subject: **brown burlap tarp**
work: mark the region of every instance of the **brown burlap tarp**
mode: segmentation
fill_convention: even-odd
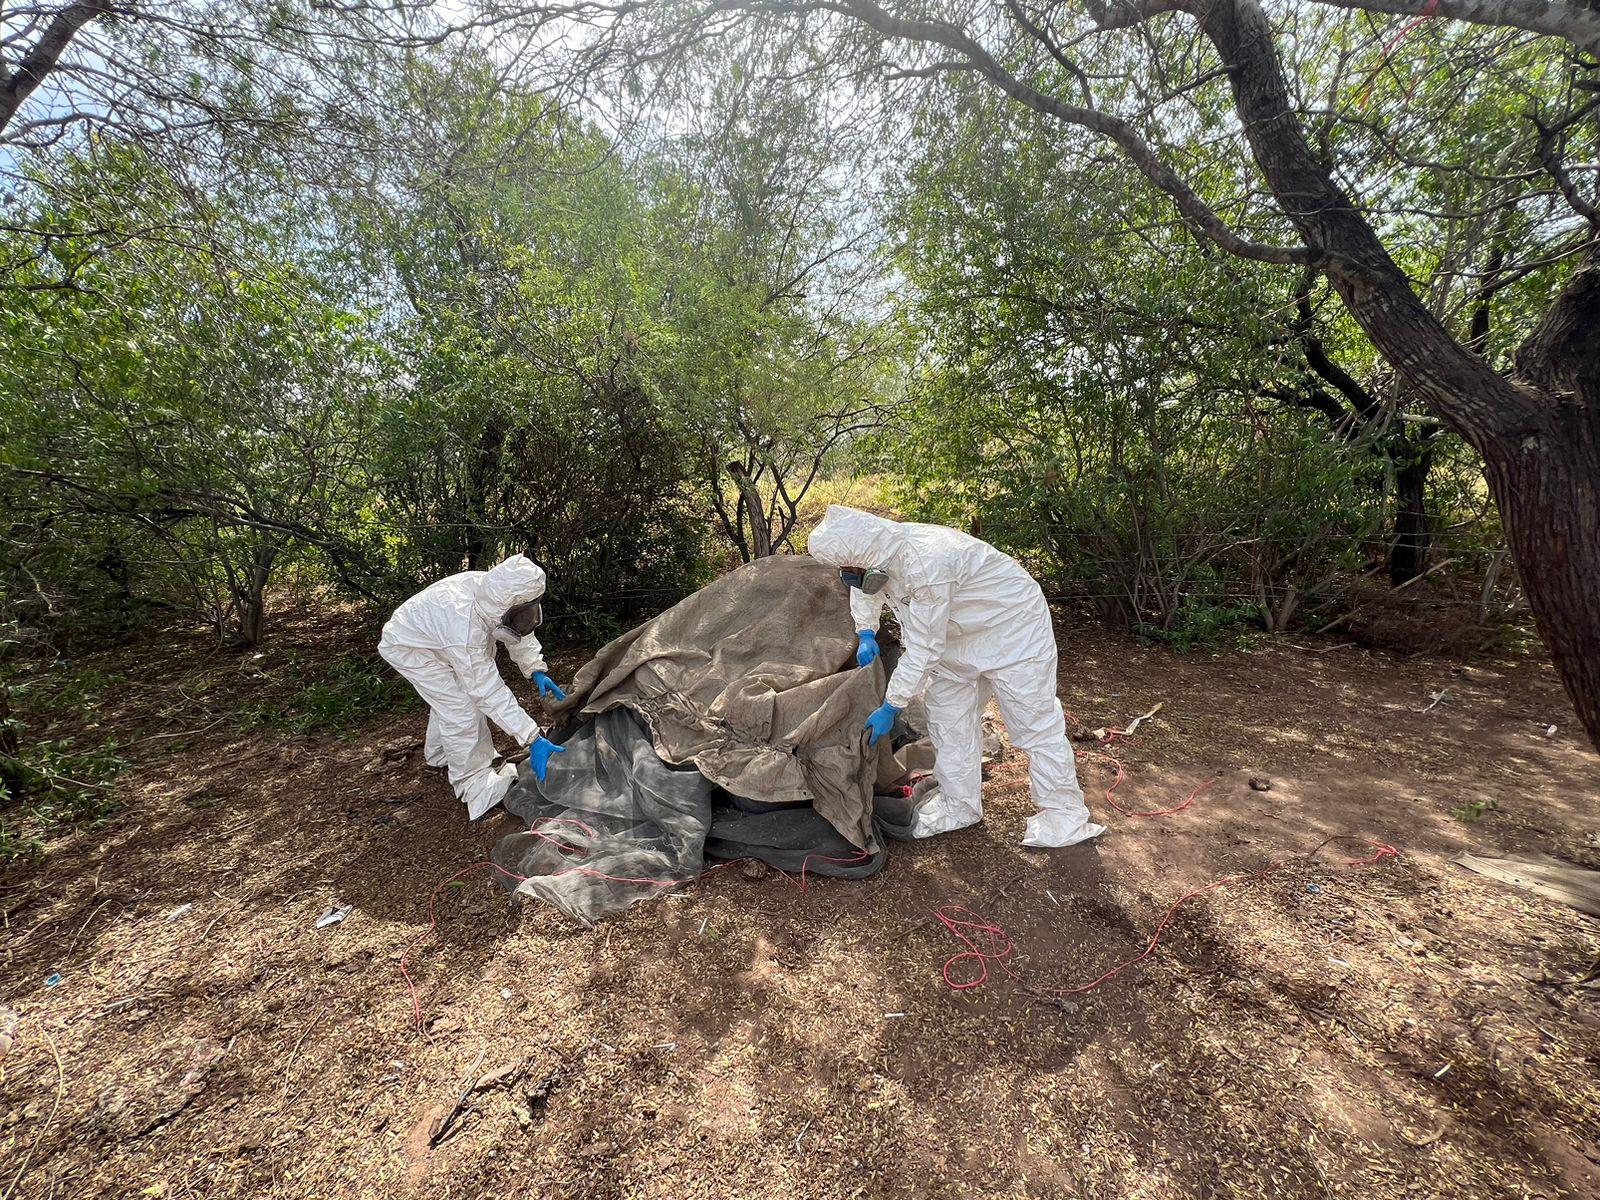
[[[868,714],[881,703],[885,684],[883,660],[861,670],[855,667],[856,640],[845,590],[834,570],[801,556],[780,556],[756,561],[720,578],[675,607],[608,644],[579,672],[556,716],[573,721],[626,705],[643,715],[660,758],[674,765],[693,764],[706,778],[738,796],[769,803],[809,801],[851,845],[877,850],[872,824],[873,786],[901,779],[905,772],[884,739],[869,749],[863,725]]]

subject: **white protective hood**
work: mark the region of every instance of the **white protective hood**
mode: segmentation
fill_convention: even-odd
[[[881,568],[890,574],[898,593],[953,581],[960,573],[960,564],[951,552],[952,535],[964,537],[944,527],[896,521],[842,505],[830,504],[823,521],[816,526],[808,539],[808,553],[820,562],[833,567],[855,566]]]
[[[511,637],[509,629],[502,635],[500,622],[510,607],[542,597],[547,583],[544,570],[521,554],[509,557],[485,572],[468,571],[440,580],[401,605],[384,628],[383,642],[389,646],[437,651],[449,665],[459,689],[479,711],[525,745],[539,729],[502,681],[495,663],[495,642]],[[511,658],[525,675],[545,668],[540,642],[532,634],[507,643]]]

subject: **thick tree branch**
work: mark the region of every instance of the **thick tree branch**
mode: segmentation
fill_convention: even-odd
[[[1325,262],[1325,271],[1350,312],[1386,358],[1429,403],[1434,412],[1477,447],[1537,423],[1540,403],[1533,393],[1506,380],[1459,343],[1422,302],[1378,236],[1311,149],[1289,97],[1267,18],[1258,0],[1193,0],[1193,15],[1224,61],[1230,64],[1234,101],[1256,160],[1283,212]]]
[[[1564,135],[1559,129],[1542,124],[1535,118],[1538,135],[1537,150],[1541,162],[1571,208],[1588,222],[1595,230],[1600,231],[1600,209],[1591,199],[1584,197],[1563,165],[1562,158]],[[1586,108],[1596,107],[1592,104]]]
[[[57,12],[43,33],[15,69],[0,82],[0,135],[5,130],[24,101],[55,68],[61,56],[81,28],[90,21],[111,11],[111,5],[105,0],[81,0]]]
[[[1131,28],[1163,13],[1179,11],[1182,6],[1175,0],[1086,0],[1085,7],[1098,28],[1104,30]]]
[[[1352,412],[1332,394],[1321,388],[1314,386],[1303,389],[1294,389],[1277,386],[1263,387],[1262,394],[1267,397],[1297,407],[1317,412],[1326,420],[1336,435],[1344,442],[1351,442],[1357,437],[1360,423]]]
[[[1314,0],[1319,3],[1343,9],[1412,17],[1435,16],[1477,25],[1515,29],[1560,38],[1592,53],[1600,53],[1600,12],[1561,0]]]
[[[1381,415],[1381,403],[1351,375],[1328,355],[1322,342],[1315,332],[1309,291],[1308,287],[1302,289],[1296,298],[1296,314],[1292,322],[1292,327],[1301,345],[1308,364],[1316,374],[1339,392],[1352,406],[1363,423],[1369,422]]]

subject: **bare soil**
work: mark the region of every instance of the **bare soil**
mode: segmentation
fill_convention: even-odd
[[[1164,710],[1118,750],[1130,774],[1116,796],[1128,807],[1161,808],[1212,778],[1191,809],[1170,818],[1124,818],[1104,806],[1109,764],[1083,757],[1082,778],[1110,832],[1098,846],[1036,853],[1018,845],[1030,807],[1021,755],[992,769],[983,826],[895,851],[871,881],[751,879],[735,868],[590,930],[543,910],[512,911],[481,869],[439,884],[485,857],[509,818],[469,825],[441,775],[420,763],[421,709],[411,706],[338,738],[240,728],[227,714],[271,683],[282,655],[336,654],[364,633],[306,626],[257,659],[169,638],[107,659],[131,679],[92,719],[133,743],[112,821],[64,839],[5,879],[0,1074],[0,1197],[1107,1197],[1592,1197],[1600,1194],[1600,991],[1574,985],[1600,954],[1596,920],[1468,873],[1448,860],[1457,852],[1540,853],[1600,867],[1600,759],[1583,743],[1550,669],[1528,657],[1458,663],[1294,638],[1215,655],[1173,656],[1092,628],[1062,628],[1062,699],[1086,726],[1118,725],[1163,700]],[[994,970],[983,986],[952,991],[940,970],[960,946],[931,915],[938,904],[964,904],[1005,927],[1017,946],[1011,966],[1036,988],[1077,985],[1139,952],[1173,898],[1210,880],[1281,865],[1181,907],[1155,953],[1090,993],[1051,999]],[[436,1146],[429,1133],[475,1076],[487,1076]],[[1356,867],[1370,837],[1397,846],[1399,860]],[[424,1026],[419,1032],[399,959],[409,954]],[[313,928],[333,904],[354,906],[342,925]]]

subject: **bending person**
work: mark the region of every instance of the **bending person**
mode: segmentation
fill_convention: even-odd
[[[401,605],[384,626],[378,653],[410,683],[430,707],[424,751],[429,766],[445,766],[456,795],[466,804],[469,820],[476,820],[500,802],[517,776],[514,764],[492,769],[496,753],[488,722],[492,721],[529,751],[530,766],[542,781],[551,755],[564,749],[547,740],[498,674],[494,644],[505,644],[514,663],[535,682],[542,696],[564,699],[564,693],[550,678],[539,641],[533,632],[541,617],[547,575],[540,567],[521,554],[511,556],[487,571],[467,571],[436,582]]]
[[[1038,812],[1028,820],[1024,846],[1066,847],[1098,836],[1105,828],[1092,822],[1081,789],[1057,691],[1057,650],[1048,608],[1038,584],[1017,561],[974,537],[946,527],[893,521],[839,505],[830,505],[824,520],[809,536],[809,554],[835,568],[851,587],[850,607],[858,632],[857,665],[868,665],[879,654],[875,634],[886,601],[899,621],[904,652],[887,685],[885,703],[867,721],[871,743],[890,730],[895,714],[921,694],[925,700],[941,796],[917,811],[911,834],[925,837],[966,827],[981,820],[981,719],[987,691],[994,693],[1013,745],[1028,753],[1031,791]]]

